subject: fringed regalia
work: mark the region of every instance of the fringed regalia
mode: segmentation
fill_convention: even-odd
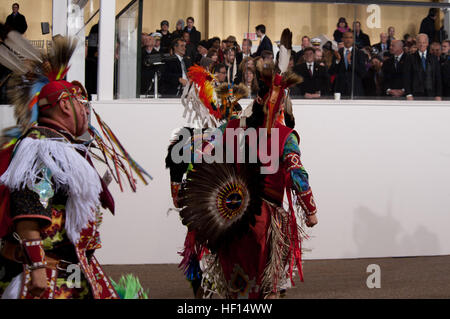
[[[303,280],[301,253],[301,243],[305,234],[297,220],[316,213],[316,208],[306,172],[300,160],[299,135],[292,129],[294,121],[288,93],[288,87],[300,83],[301,79],[292,73],[276,74],[273,64],[259,65],[259,91],[258,96],[250,107],[252,115],[229,119],[222,127],[223,135],[222,145],[225,149],[237,147],[235,142],[231,144],[227,137],[229,130],[241,129],[245,132],[250,129],[256,130],[257,140],[246,139],[244,147],[247,151],[256,148],[258,156],[256,163],[250,161],[247,156],[243,162],[238,162],[235,157],[233,163],[194,163],[188,173],[185,181],[176,193],[182,221],[188,228],[189,232],[186,239],[182,265],[188,275],[198,274],[205,297],[215,293],[224,298],[264,298],[273,293],[277,294],[294,283],[294,269],[298,270],[299,278]],[[273,170],[263,157],[275,152],[280,165]],[[266,142],[267,153],[262,153],[260,146],[263,138]],[[285,194],[289,203],[288,211],[283,208],[283,201]],[[261,174],[263,168],[267,169],[268,173]],[[220,147],[216,140],[215,147]]]
[[[45,267],[49,286],[40,297],[44,299],[90,298],[101,299],[116,299],[120,297],[115,288],[121,286],[112,282],[105,274],[94,255],[95,250],[101,247],[99,229],[102,219],[101,207],[114,213],[114,201],[107,187],[107,183],[99,176],[91,160],[91,155],[113,165],[110,170],[116,180],[120,181],[119,170],[125,171],[133,190],[135,182],[130,176],[132,167],[140,177],[146,173],[131,159],[104,122],[98,118],[105,139],[92,127],[93,140],[80,141],[59,126],[39,123],[39,112],[54,106],[62,99],[76,100],[88,106],[87,95],[80,83],[63,81],[68,69],[68,63],[77,44],[70,39],[59,37],[54,40],[51,52],[45,54],[37,51],[28,42],[15,32],[10,31],[0,44],[0,53],[2,60],[14,73],[10,83],[9,96],[14,107],[18,125],[3,132],[0,156],[0,297],[5,298],[34,299],[29,290],[32,270]],[[19,237],[15,230],[16,223],[26,220],[38,221],[41,240],[27,240]],[[100,155],[91,152],[94,148],[100,150]],[[138,280],[132,285],[141,290]],[[130,170],[126,169],[124,161],[130,163]],[[13,50],[21,54],[22,58],[16,56]],[[137,296],[146,296],[142,292]],[[120,283],[124,285],[125,278]]]
[[[165,167],[170,169],[171,193],[175,207],[179,207],[178,202],[178,195],[182,185],[183,179],[192,166],[190,162],[175,163],[172,158],[173,147],[178,143],[184,143],[182,149],[191,154],[192,161],[194,161],[194,144],[200,143],[204,151],[211,150],[215,142],[214,140],[203,141],[203,133],[209,129],[217,129],[223,131],[230,119],[237,118],[242,109],[238,101],[248,95],[248,90],[243,84],[239,85],[218,84],[214,76],[202,67],[194,66],[189,69],[190,84],[186,87],[181,99],[185,108],[184,114],[189,126],[176,130],[170,141]],[[184,248],[179,254],[183,257],[180,266],[191,283],[195,294],[200,286],[202,275],[199,262],[204,254],[209,252],[206,247],[198,244],[195,231],[187,232]],[[182,142],[181,131],[189,132],[190,137],[186,142]]]

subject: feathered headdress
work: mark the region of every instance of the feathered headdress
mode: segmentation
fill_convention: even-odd
[[[231,115],[235,114],[237,102],[242,98],[248,96],[248,88],[244,85],[235,85],[227,84],[219,85],[214,75],[201,66],[192,66],[189,70],[188,75],[191,82],[187,87],[182,97],[182,102],[185,107],[185,117],[189,114],[188,122],[198,122],[201,126],[216,127],[224,120],[229,120]]]
[[[24,132],[38,120],[39,110],[53,104],[58,100],[66,96],[70,96],[79,94],[78,89],[70,83],[63,80],[69,69],[69,61],[77,45],[76,41],[69,38],[57,37],[54,38],[52,48],[48,53],[41,52],[37,49],[17,31],[13,31],[7,32],[3,26],[1,26],[2,41],[0,44],[0,62],[6,67],[10,69],[13,73],[8,83],[8,97],[15,110],[15,116],[17,120],[17,126],[5,130],[2,139],[1,144],[14,140],[21,136]]]
[[[9,84],[8,96],[15,109],[15,116],[17,120],[17,125],[11,128],[5,129],[0,142],[0,146],[11,146],[32,126],[36,124],[39,116],[39,112],[55,106],[59,100],[66,98],[76,98],[82,103],[88,103],[87,94],[81,83],[75,81],[71,83],[63,80],[69,70],[69,62],[77,46],[77,41],[71,38],[59,36],[54,36],[52,46],[50,51],[46,53],[38,51],[32,44],[16,31],[8,31],[4,26],[0,26],[0,34],[2,41],[0,45],[0,62],[13,71]],[[94,146],[102,152],[103,158],[93,153],[94,157],[100,159],[109,167],[113,177],[123,191],[120,172],[125,174],[133,191],[136,191],[135,180],[132,171],[147,185],[144,175],[153,179],[129,154],[109,127],[92,108],[92,110],[105,138],[90,124],[89,130],[93,137]],[[113,163],[114,168],[110,167],[109,162]]]

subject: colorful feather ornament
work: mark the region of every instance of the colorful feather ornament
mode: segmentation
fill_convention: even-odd
[[[110,172],[123,192],[123,187],[120,175],[120,171],[125,174],[129,182],[129,185],[134,193],[136,190],[136,181],[133,175],[133,170],[144,184],[149,185],[144,175],[148,177],[151,181],[153,179],[130,155],[123,146],[111,129],[101,118],[96,111],[92,108],[93,113],[103,134],[104,138],[102,136],[92,125],[89,125],[89,132],[94,138],[96,145],[103,155],[103,159],[94,153],[90,152],[94,155],[94,157],[103,162],[109,167]],[[113,170],[109,163],[108,158],[112,161],[114,168]],[[128,165],[128,169],[124,163],[125,161]]]
[[[203,67],[195,65],[189,68],[188,75],[189,79],[193,81],[197,85],[198,93],[198,97],[204,106],[208,109],[209,113],[219,120],[222,119],[222,115],[218,106],[218,102],[214,95],[214,87],[215,77]]]
[[[188,280],[191,281],[198,279],[201,279],[202,272],[200,266],[200,261],[202,257],[204,249],[202,245],[197,242],[196,243],[195,232],[188,232],[185,240],[184,247],[183,251],[178,254],[183,257],[183,258],[178,267],[183,270],[183,272]]]
[[[12,140],[18,139],[21,135],[37,122],[39,113],[38,108],[38,97],[41,90],[44,86],[52,81],[63,79],[69,69],[69,61],[77,45],[77,41],[70,38],[56,37],[53,41],[52,49],[47,53],[40,52],[31,45],[28,41],[15,31],[10,31],[4,35],[3,43],[0,46],[0,62],[10,69],[14,72],[11,77],[8,83],[8,97],[15,109],[15,116],[17,120],[17,125],[13,127],[5,129],[0,140],[0,144],[8,143]],[[15,52],[21,56],[28,58],[27,60],[22,60]]]
[[[197,241],[213,251],[225,245],[246,232],[249,226],[255,222],[255,214],[260,214],[262,187],[262,179],[254,177],[259,175],[254,172],[259,165],[248,164],[237,167],[231,164],[221,163],[208,164],[204,163],[194,165],[194,169],[190,172],[185,186],[180,190],[179,201],[181,208],[180,215],[184,225],[188,226],[189,231],[195,231]]]
[[[144,290],[138,278],[132,275],[133,274],[129,274],[121,277],[118,283],[110,278],[112,284],[114,288],[118,294],[121,299],[149,299],[147,294]]]

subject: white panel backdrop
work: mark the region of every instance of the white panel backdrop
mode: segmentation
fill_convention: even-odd
[[[320,259],[450,254],[450,187],[450,103],[371,101],[294,101],[294,109],[298,131],[301,137],[302,160],[310,176],[310,182],[317,202],[319,223],[310,233],[312,237],[304,246],[313,250],[305,254],[305,259]],[[116,217],[106,212],[102,228],[103,248],[96,252],[101,262],[108,264],[175,263],[179,261],[177,253],[182,247],[186,230],[175,213],[166,215],[171,203],[168,171],[164,167],[164,159],[169,138],[173,129],[184,125],[182,106],[178,100],[157,100],[153,101],[120,101],[95,104],[96,110],[113,129],[135,159],[153,175],[154,179],[149,186],[139,185],[137,193],[125,192],[121,194],[116,185],[111,188],[116,200]],[[10,110],[0,107],[0,126],[9,124]]]

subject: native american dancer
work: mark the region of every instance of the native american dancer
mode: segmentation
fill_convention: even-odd
[[[250,116],[242,116],[238,119],[232,119],[227,123],[224,131],[222,147],[231,151],[233,161],[194,164],[178,194],[177,203],[180,208],[180,216],[190,232],[194,234],[190,242],[186,241],[185,250],[191,252],[192,256],[202,257],[200,264],[202,275],[202,286],[206,292],[216,293],[225,298],[277,298],[285,288],[294,283],[293,279],[294,267],[298,270],[300,280],[303,280],[301,255],[301,242],[304,232],[298,224],[297,218],[303,219],[307,227],[312,227],[317,223],[316,208],[306,172],[300,159],[299,143],[300,139],[298,133],[283,123],[293,124],[293,117],[289,109],[288,88],[302,81],[296,75],[287,73],[277,75],[274,64],[268,63],[259,66],[259,93],[251,107],[252,112]],[[244,161],[238,162],[238,137],[234,133],[238,130],[251,137],[251,131],[255,132],[254,138],[244,139]],[[289,204],[287,212],[282,206],[285,193]],[[252,162],[250,158],[253,149],[258,160]],[[279,165],[267,161],[268,157],[275,160]],[[215,148],[221,147],[220,143],[216,143]],[[198,253],[207,250],[207,254]],[[288,121],[285,117],[289,112]]]
[[[176,130],[170,142],[166,159],[166,168],[170,168],[171,193],[174,206],[178,209],[178,193],[186,174],[192,167],[191,160],[175,163],[173,151],[175,145],[181,146],[179,151],[190,153],[190,157],[194,163],[196,154],[192,152],[195,144],[200,143],[204,151],[213,149],[214,141],[214,135],[206,137],[207,131],[216,129],[223,132],[228,121],[238,117],[242,110],[239,100],[248,95],[248,89],[243,84],[237,85],[231,85],[227,84],[219,85],[214,76],[202,67],[194,66],[189,69],[188,75],[191,81],[184,92],[181,99],[185,108],[184,115],[189,125]],[[200,296],[202,292],[199,288],[202,277],[199,262],[204,252],[196,245],[195,232],[187,232],[184,249],[180,254],[183,258],[180,265],[192,287],[195,295]],[[189,138],[183,141],[183,131]]]
[[[80,83],[63,81],[68,69],[68,64],[77,42],[61,37],[56,38],[49,53],[40,53],[14,30],[3,36],[0,46],[1,62],[14,72],[9,84],[9,99],[14,107],[18,126],[5,130],[1,141],[0,166],[0,297],[7,299],[60,299],[75,298],[116,299],[121,297],[117,290],[123,293],[131,293],[121,286],[128,279],[122,279],[118,286],[108,278],[93,253],[100,247],[99,229],[102,219],[101,207],[114,213],[114,201],[107,187],[107,181],[99,176],[91,160],[91,156],[114,164],[114,169],[110,169],[113,177],[120,182],[120,173],[130,174],[122,162],[127,161],[140,177],[146,173],[129,157],[107,125],[94,113],[104,134],[106,142],[89,123],[90,110],[86,92]],[[137,297],[146,297],[135,278],[127,278],[133,283]],[[93,138],[88,141],[77,139],[89,131]],[[129,177],[130,186],[135,190],[135,180]],[[21,54],[22,60],[15,56],[13,50]],[[91,152],[93,148],[100,150],[100,155]]]

